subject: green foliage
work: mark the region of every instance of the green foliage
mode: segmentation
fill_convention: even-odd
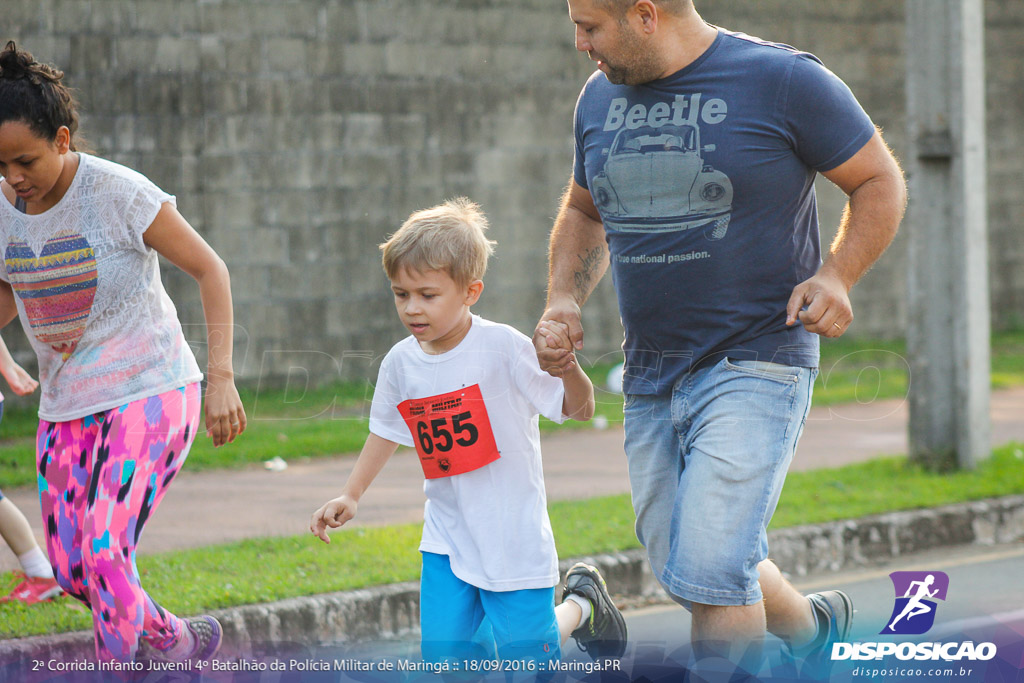
[[[185,466],[185,470],[196,471],[219,468],[235,468],[263,462],[277,456],[291,462],[307,458],[359,452],[366,438],[372,386],[367,382],[354,382],[321,387],[296,394],[285,389],[244,389],[240,392],[247,411],[247,431],[233,443],[215,449],[202,431],[194,443]],[[6,438],[0,440],[0,483],[9,488],[34,484],[35,432],[38,422],[33,412],[12,410],[4,416],[0,431]],[[599,388],[597,413],[610,423],[622,423],[622,397]],[[561,426],[542,418],[541,429],[544,433],[559,429],[592,428],[590,423],[569,422]],[[606,376],[610,365],[593,368],[595,375]]]
[[[287,388],[243,387],[240,392],[248,414],[249,428],[235,443],[215,450],[203,433],[197,438],[184,469],[192,471],[242,467],[279,456],[288,461],[358,452],[366,438],[372,384],[366,380],[298,390]],[[814,404],[818,406],[906,397],[908,365],[903,341],[863,341],[842,339],[822,342],[821,371],[815,385]],[[34,484],[34,438],[37,422],[33,411],[13,409],[4,414],[0,435],[0,483],[10,488]],[[992,384],[994,388],[1024,385],[1024,331],[994,333],[992,349]],[[616,360],[606,360],[586,366],[596,388],[597,418],[619,426],[623,421],[622,396],[606,390],[607,377]],[[567,422],[561,426],[541,418],[541,432],[593,428],[593,423]]]
[[[408,524],[399,526],[348,529],[334,534],[331,545],[325,545],[309,534],[291,537],[259,539],[176,552],[139,556],[138,563],[142,584],[154,599],[174,613],[186,615],[238,605],[269,602],[299,596],[418,579],[420,525]],[[79,603],[67,596],[56,601],[28,607],[20,603],[0,603],[0,638],[87,629],[91,629],[91,614]],[[2,577],[0,587],[9,591],[15,582]]]
[[[634,531],[635,518],[629,494],[621,494],[578,501],[560,501],[549,504],[549,513],[556,542],[556,547],[560,557],[575,557],[592,554],[619,551],[640,546]]]
[[[772,522],[773,528],[819,523],[893,511],[923,508],[999,496],[1024,493],[1024,443],[1011,443],[998,448],[973,471],[960,471],[944,474],[928,471],[904,457],[881,458],[841,468],[792,473],[788,475],[780,503]]]
[[[992,354],[992,388],[1005,388],[1024,384],[1024,330],[1005,332],[993,335]]]
[[[878,400],[906,397],[908,389],[909,363],[906,357],[905,344],[900,341],[882,341],[832,340],[822,339],[818,379],[814,386],[813,404],[817,406],[833,405],[853,402],[868,403]]]

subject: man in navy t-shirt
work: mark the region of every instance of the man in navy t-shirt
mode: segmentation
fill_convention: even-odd
[[[711,642],[732,642],[742,649],[763,639],[766,624],[808,668],[849,632],[853,606],[840,590],[800,596],[767,558],[766,531],[809,408],[818,359],[818,336],[839,337],[854,320],[847,292],[892,241],[905,206],[905,183],[897,162],[847,86],[810,54],[711,26],[701,19],[690,0],[568,0],[570,16],[576,26],[576,46],[599,65],[579,96],[575,116],[574,172],[552,233],[548,305],[542,319],[563,321],[566,332],[557,351],[538,351],[543,368],[556,375],[574,361],[574,351],[583,347],[580,309],[610,263],[625,333],[626,444],[638,533],[662,586],[691,612],[698,655],[712,654]],[[822,264],[813,181],[820,172],[850,195],[839,233]]]

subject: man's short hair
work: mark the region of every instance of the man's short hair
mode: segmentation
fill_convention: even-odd
[[[465,286],[476,280],[483,279],[489,258],[496,243],[484,236],[489,224],[479,205],[464,197],[458,197],[433,207],[414,212],[388,240],[380,245],[383,267],[388,277],[393,280],[403,268],[419,271],[436,270],[446,272],[459,286]]]
[[[597,6],[618,18],[623,17],[629,8],[635,4],[637,0],[596,0]],[[692,6],[692,0],[652,0],[659,9],[674,14],[680,14],[685,10]]]

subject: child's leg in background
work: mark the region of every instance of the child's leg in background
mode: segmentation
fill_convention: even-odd
[[[10,500],[6,499],[0,490],[0,534],[16,556],[24,569],[26,576],[40,578],[54,578],[49,562],[39,547],[28,521],[23,514]]]
[[[462,581],[451,572],[449,556],[423,552],[420,604],[421,640],[421,654],[424,661],[437,662],[446,660],[481,659],[489,656],[488,650],[493,650],[493,645],[477,643],[474,638],[484,619],[484,613],[478,588]]]
[[[4,498],[2,490],[0,490],[0,535],[15,554],[20,555],[27,552],[36,545],[31,529],[23,514],[8,500]]]
[[[0,535],[15,554],[19,557],[38,546],[27,520],[14,504],[4,498],[2,490],[0,490]],[[3,402],[0,398],[0,419],[2,419],[3,409]]]
[[[2,490],[0,490],[0,535],[15,554],[19,556],[28,552],[37,545],[30,526],[27,520],[17,507],[3,496]]]
[[[0,490],[0,535],[17,557],[27,577],[34,578],[52,579],[53,575],[51,567],[47,558],[40,549],[35,536],[28,521],[23,513],[9,500],[4,497],[2,490]],[[4,403],[0,397],[0,419],[2,419]]]
[[[184,622],[158,606],[141,588],[135,564],[135,548],[144,526],[162,498],[171,480],[184,462],[199,425],[199,384],[136,401],[98,415],[60,424],[41,422],[38,443],[41,502],[50,557],[62,586],[92,608],[99,659],[131,660],[134,656],[141,635],[157,649],[169,649],[183,633]]]

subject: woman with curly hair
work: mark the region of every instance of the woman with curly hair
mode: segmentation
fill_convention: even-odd
[[[245,413],[234,384],[232,365],[232,306],[228,271],[223,261],[177,211],[174,198],[136,171],[75,149],[78,109],[61,71],[39,62],[11,42],[0,53],[0,272],[0,327],[18,316],[38,358],[41,390],[37,444],[38,483],[49,558],[60,586],[92,610],[97,654],[101,661],[132,661],[137,655],[173,661],[208,659],[218,650],[222,628],[212,616],[183,620],[160,607],[141,587],[135,561],[138,538],[188,454],[199,425],[201,371],[184,337],[174,306],[161,284],[158,254],[197,280],[205,315],[209,344],[204,428],[216,447],[231,441],[246,428]]]

